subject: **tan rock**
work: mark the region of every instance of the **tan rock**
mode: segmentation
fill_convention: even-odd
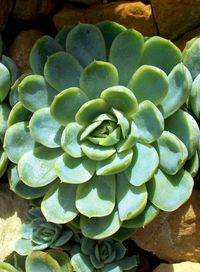
[[[12,9],[13,4],[12,0],[0,0],[0,31],[3,31],[5,27],[8,20],[9,15]]]
[[[30,52],[36,40],[42,36],[42,34],[39,30],[31,29],[32,30],[22,31],[20,32],[14,41],[10,48],[9,53],[10,56],[15,62],[21,72],[25,72],[30,69],[29,60],[29,58]]]
[[[186,42],[187,42],[195,37],[200,36],[200,27],[197,28],[193,30],[188,32],[181,37],[181,38],[174,42],[176,45],[177,46],[182,50],[183,50],[186,44]]]
[[[175,39],[190,30],[196,27],[200,24],[200,0],[151,0],[153,11],[160,35],[166,38],[171,39]]]
[[[70,4],[66,5],[57,13],[53,16],[53,21],[55,26],[57,30],[59,30],[65,25],[75,25],[79,23],[86,23],[86,12],[87,8],[80,8]]]
[[[24,200],[16,196],[13,192],[9,190],[8,186],[5,184],[1,184],[0,193],[0,250],[0,261],[2,261],[14,251],[14,247],[16,242],[20,237],[20,233],[22,221],[25,220],[25,216],[27,209],[27,202]]]
[[[86,23],[92,23],[94,24],[103,21],[108,20],[117,22],[123,25],[128,28],[134,28],[139,31],[148,36],[156,35],[157,33],[155,22],[152,13],[151,5],[146,5],[139,1],[134,2],[113,2],[105,4],[97,4],[87,8],[77,8],[71,5],[66,6],[60,11],[54,15],[53,20],[55,25],[58,30],[62,28],[65,25],[73,25],[79,22]]]
[[[123,25],[128,28],[133,28],[141,32],[143,35],[150,36],[156,35],[157,32],[155,22],[152,13],[151,5],[146,5],[139,1],[134,2],[113,2],[106,4],[102,5],[98,5],[89,7],[87,15],[89,23],[96,23],[101,21],[108,20],[114,21]]]
[[[13,16],[16,18],[26,20],[31,20],[35,19],[40,16],[43,16],[48,14],[52,11],[56,4],[56,0],[16,0],[13,12]]]
[[[132,238],[136,243],[140,247],[145,250],[150,251],[154,254],[161,259],[169,261],[193,261],[200,262],[200,218],[200,191],[196,190],[197,191],[193,191],[191,198],[183,205],[179,209],[175,211],[170,213],[164,212],[160,213],[158,217],[151,223],[144,228],[139,229],[133,236]]]
[[[161,264],[152,272],[199,272],[200,270],[200,265],[199,263],[187,262],[181,262],[183,263],[171,264]]]

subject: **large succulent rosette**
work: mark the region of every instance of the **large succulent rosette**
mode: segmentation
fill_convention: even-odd
[[[193,117],[181,108],[188,98],[192,80],[188,69],[181,63],[182,57],[180,50],[169,41],[159,37],[145,38],[136,30],[128,30],[118,24],[110,22],[104,22],[97,25],[81,24],[73,28],[64,28],[54,39],[46,35],[37,41],[31,52],[30,61],[33,74],[24,78],[18,88],[19,101],[13,108],[10,115],[13,122],[6,132],[4,146],[9,158],[13,163],[9,175],[10,183],[29,198],[44,196],[41,206],[42,212],[48,221],[61,224],[69,222],[80,225],[81,231],[86,237],[100,239],[110,236],[121,228],[135,228],[143,226],[152,220],[160,210],[171,211],[175,210],[189,198],[193,187],[193,178],[185,166],[196,152],[199,136],[199,128]]]

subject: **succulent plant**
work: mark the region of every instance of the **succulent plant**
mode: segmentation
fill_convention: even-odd
[[[81,242],[81,246],[75,246],[72,251],[71,263],[73,267],[76,272],[89,272],[96,271],[100,272],[117,271],[136,271],[138,264],[138,260],[137,256],[125,256],[126,252],[126,247],[122,244],[111,239],[99,240],[94,240],[83,237]]]
[[[160,37],[145,38],[138,32],[132,29],[126,29],[121,25],[111,22],[104,22],[97,25],[80,24],[72,28],[66,28],[54,39],[45,35],[35,43],[30,56],[30,63],[33,74],[25,77],[18,86],[18,101],[13,108],[9,117],[12,122],[6,132],[4,146],[8,157],[13,164],[9,175],[10,183],[23,187],[27,198],[44,196],[40,207],[47,221],[59,224],[70,222],[79,226],[84,236],[95,239],[103,239],[117,233],[122,226],[124,229],[141,227],[153,220],[160,210],[171,211],[175,210],[189,198],[193,187],[193,178],[185,168],[186,163],[195,155],[199,139],[199,128],[193,117],[181,108],[188,98],[192,80],[189,70],[182,63],[182,55],[179,49],[169,41]]]
[[[53,272],[72,272],[73,270],[71,265],[69,256],[64,252],[59,250],[51,249],[46,252],[40,251],[35,251],[30,254],[25,258],[16,254],[10,258],[9,258],[8,262],[0,262],[0,271],[5,272],[32,272],[41,271],[46,272],[44,271]]]
[[[9,93],[12,84],[17,78],[19,74],[18,70],[14,62],[8,57],[4,55],[3,54],[3,43],[0,35],[0,177],[4,174],[5,170],[6,170],[8,161],[7,156],[3,149],[2,143],[4,138],[5,131],[7,127],[8,118],[10,110],[10,106],[8,100],[7,102],[7,97]]]
[[[78,236],[70,229],[66,226],[61,225],[52,223],[51,222],[47,222],[42,213],[39,207],[33,207],[28,210],[28,221],[22,225],[22,238],[17,241],[15,248],[16,252],[21,255],[26,255],[30,254],[33,250],[43,250],[49,248],[59,248],[65,250],[70,250],[73,243],[79,242]]]
[[[200,46],[200,38],[197,37],[188,42],[183,52],[183,62],[185,65],[189,70],[192,76],[193,80],[192,87],[190,93],[189,100],[187,104],[189,111],[194,114],[199,123],[200,117]],[[190,162],[190,164],[188,165],[193,173],[197,173],[199,166],[200,148],[200,142],[199,140],[198,151],[198,157],[196,153]]]

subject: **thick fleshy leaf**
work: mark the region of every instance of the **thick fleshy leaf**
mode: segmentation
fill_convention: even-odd
[[[25,267],[26,267],[26,271],[33,272],[39,271],[46,272],[61,272],[61,269],[57,261],[53,259],[50,255],[44,252],[40,251],[34,251],[26,258]]]
[[[99,28],[103,35],[105,41],[107,54],[108,56],[110,49],[112,43],[115,38],[116,37],[122,32],[126,30],[127,29],[123,26],[115,22],[109,21],[105,21],[98,23],[96,26]]]
[[[34,148],[35,143],[30,134],[28,127],[28,123],[26,122],[20,122],[13,125],[7,129],[4,140],[4,148],[6,152],[8,157],[12,162],[17,163],[22,156],[22,155],[31,150]]]
[[[182,141],[180,141],[178,137],[175,135],[167,131],[164,131],[155,144],[155,147],[159,155],[160,160],[159,165],[160,168],[166,173],[172,175],[176,174],[182,167],[184,164],[188,156],[187,148],[185,146]]]
[[[30,55],[30,60],[29,58],[31,68],[35,75],[36,74],[41,74],[42,76],[43,72],[44,66],[47,60],[48,56],[49,56],[59,51],[63,51],[63,49],[56,41],[56,40],[49,36],[46,35],[37,40],[32,49]]]
[[[160,210],[149,201],[148,201],[146,206],[142,213],[141,213],[137,216],[130,220],[124,221],[122,226],[126,228],[140,228],[145,226],[151,222],[159,213]]]
[[[124,31],[115,38],[111,46],[109,58],[109,61],[114,64],[117,68],[119,73],[119,83],[122,85],[126,86],[128,83],[132,75],[138,67],[140,63],[143,51],[144,44],[144,40],[142,35],[138,32],[134,30],[130,29]],[[123,68],[126,67],[126,69]]]
[[[102,34],[100,31],[96,26],[87,24],[79,24],[73,28],[69,33],[66,40],[66,51],[73,55],[80,63],[83,67],[84,67],[90,63],[95,60],[100,60],[104,61],[106,58],[106,51],[104,39]]]
[[[28,186],[22,182],[19,178],[17,167],[17,166],[13,164],[9,166],[8,173],[8,179],[10,187],[10,189],[16,193],[19,196],[26,199],[35,199],[43,196],[49,188],[50,185],[47,185],[43,187],[35,188]]]
[[[165,97],[161,102],[158,108],[159,108],[165,118],[169,117],[171,115],[181,107],[186,101],[188,97],[190,88],[191,88],[190,84],[190,80],[189,80],[187,75],[188,71],[186,70],[187,68],[181,63],[177,65],[176,65],[170,73],[168,77],[169,86],[167,95]]]
[[[192,192],[193,187],[194,183],[192,178],[190,174],[186,171],[182,169],[176,174],[172,176],[173,175],[164,174],[159,168],[158,171],[155,173],[153,178],[147,183],[148,195],[149,199],[154,205],[162,210],[167,211],[173,211],[180,207],[180,206],[188,200]]]
[[[151,146],[146,144],[136,143],[133,148],[133,159],[130,165],[125,171],[126,176],[130,183],[135,186],[140,186],[145,183],[150,179],[151,179],[158,166],[159,162],[159,158],[157,153],[155,149]]]
[[[101,98],[105,100],[109,105],[110,107],[118,110],[122,112],[126,115],[131,116],[138,110],[138,105],[137,100],[135,96],[128,88],[121,86],[113,86],[115,87],[108,88],[101,93]]]
[[[87,256],[81,253],[81,249],[77,246],[76,245],[75,250],[73,248],[72,252],[71,263],[74,269],[74,271],[79,272],[93,272],[94,270],[94,268],[92,264],[91,263],[89,256]]]
[[[140,103],[145,100],[149,100],[155,104],[156,105],[158,105],[163,99],[166,95],[168,91],[168,79],[166,74],[162,70],[158,68],[153,66],[143,65],[134,73],[128,85],[128,86],[133,92],[137,99],[138,103]]]
[[[102,239],[106,238],[110,236],[119,230],[120,226],[120,222],[118,214],[118,211],[114,210],[110,215],[103,217],[88,218],[88,217],[81,215],[80,223],[82,232],[84,236],[85,236],[92,239]]]
[[[57,182],[48,190],[43,199],[41,205],[41,210],[47,221],[52,222],[58,224],[63,224],[68,222],[72,220],[77,216],[78,212],[76,208],[75,204],[77,185],[61,183]]]
[[[115,129],[109,134],[104,138],[90,137],[87,138],[92,142],[97,143],[102,146],[113,146],[119,142],[121,138],[121,129],[122,128],[118,127]],[[96,140],[97,142],[94,141]]]
[[[199,168],[199,157],[197,152],[195,152],[195,153],[190,160],[188,160],[184,166],[185,169],[190,173],[192,177],[195,177],[198,172]]]
[[[18,69],[16,64],[15,64],[14,60],[13,60],[7,56],[3,55],[2,56],[1,60],[2,64],[4,64],[9,71],[10,75],[10,84],[13,85],[14,83],[20,75],[20,73]]]
[[[131,237],[133,236],[133,235],[136,231],[136,229],[132,228],[119,227],[121,228],[113,235],[110,237],[116,241],[120,242],[121,243],[125,240],[126,240]]]
[[[86,94],[90,99],[94,99],[99,97],[102,91],[107,88],[113,86],[118,85],[118,72],[114,65],[110,63],[101,61],[94,61],[85,68],[81,74],[80,81],[80,87]]]
[[[167,130],[176,135],[185,145],[188,151],[188,158],[191,158],[192,156],[195,152],[197,148],[198,143],[200,134],[198,126],[195,120],[191,115],[186,112],[182,110],[179,110],[165,120],[165,130]]]
[[[181,51],[170,41],[161,37],[156,36],[150,38],[145,42],[143,55],[141,63],[143,64],[156,66],[157,67],[161,69],[167,74],[169,74],[171,70],[172,70],[174,66],[181,62],[182,54],[181,56]]]
[[[41,108],[50,106],[51,102],[52,102],[54,97],[57,93],[56,90],[51,87],[45,80],[43,76],[37,75],[30,75],[25,78],[22,81],[19,85],[19,88],[18,86],[20,100],[24,106],[24,107],[33,112]]]
[[[0,149],[0,177],[3,176],[4,173],[7,167],[8,163],[8,158],[6,152],[4,152],[4,150],[1,146]]]
[[[125,256],[123,259],[116,261],[116,263],[120,268],[121,269],[123,270],[121,271],[127,271],[131,270],[133,271],[137,271],[137,269],[139,265],[139,257],[136,255],[132,255],[134,256]]]
[[[29,71],[25,73],[18,77],[18,78],[11,87],[11,89],[9,93],[9,102],[12,108],[18,101],[19,103],[19,100],[18,87],[22,80],[29,75],[33,74]]]
[[[67,253],[64,252],[60,250],[54,249],[49,249],[51,250],[47,250],[47,253],[57,261],[61,269],[61,272],[73,272],[73,270],[70,260],[70,258]]]
[[[83,141],[87,139],[87,135],[88,137],[89,135],[90,134],[97,128],[101,125],[103,121],[96,121],[92,123],[91,124],[84,128],[84,130],[81,135],[80,140]]]
[[[81,134],[82,126],[74,122],[72,122],[67,125],[62,134],[61,143],[61,145],[65,152],[66,152],[71,156],[75,158],[78,158],[83,156],[83,153],[81,149],[80,134]]]
[[[197,118],[200,119],[200,73],[195,79],[193,82],[192,87],[192,89],[190,93],[190,105]]]
[[[74,121],[75,117],[75,115],[79,109],[88,99],[84,92],[79,89],[79,88],[74,87],[65,90],[60,93],[56,96],[55,97],[51,105],[51,113],[54,118],[62,125],[65,126],[69,123]]]
[[[31,187],[42,187],[50,183],[54,180],[55,180],[57,176],[54,169],[54,165],[57,158],[62,154],[61,150],[56,148],[52,149],[41,146],[40,146],[30,151],[25,153],[20,159],[18,165],[18,170],[20,179],[27,185]]]
[[[31,135],[36,142],[38,142],[43,145],[50,148],[55,148],[60,146],[61,142],[61,137],[63,129],[60,125],[52,116],[50,112],[50,108],[43,108],[38,110],[33,114],[33,115],[29,123],[29,126]]]
[[[8,122],[8,126],[10,126],[16,123],[24,121],[29,121],[32,115],[32,112],[31,112],[25,108],[21,102],[17,102],[12,109],[9,115]]]
[[[10,107],[5,103],[1,103],[0,106],[0,121],[1,119],[0,126],[0,139],[3,140],[5,132],[6,132],[8,120],[10,112]]]
[[[80,213],[90,218],[93,217],[101,217],[109,215],[113,210],[115,205],[115,176],[113,175],[111,176],[101,177],[95,176],[89,181],[86,183],[79,185],[77,190],[76,199],[76,206]]]
[[[134,143],[135,144],[138,137],[138,131],[136,126],[134,122],[131,122],[130,129],[129,133],[125,139],[123,139],[117,144],[116,148],[118,152],[122,152],[129,149],[133,147]]]
[[[146,143],[151,143],[157,139],[162,133],[164,128],[164,120],[162,115],[155,105],[151,102],[147,100],[145,100],[139,104],[139,108],[138,112],[134,115],[134,121],[138,129],[138,135],[139,141]]]
[[[79,80],[82,69],[81,65],[79,63],[73,56],[68,53],[64,52],[58,52],[48,57],[48,58],[46,63],[44,67],[44,76],[47,82],[55,89],[60,92],[61,91],[68,88],[77,86],[78,88],[79,84]]]
[[[146,205],[147,201],[147,192],[146,187],[145,185],[137,186],[137,187],[129,183],[125,175],[123,174],[118,174],[117,177],[117,203],[119,215],[121,221],[128,220],[136,216],[141,213],[144,209]]]
[[[200,47],[200,41],[199,37],[196,37],[188,42],[187,42],[186,46],[183,51],[183,61],[184,65],[188,68],[191,73],[193,79],[194,79],[199,75],[200,71],[200,63],[199,59]]]
[[[128,133],[130,128],[128,119],[127,119],[123,113],[113,108],[112,111],[115,115],[117,120],[117,123],[121,129],[122,137],[125,139]]]
[[[15,246],[15,251],[22,256],[24,256],[29,255],[32,251],[34,246],[32,241],[28,239],[24,239],[22,238],[18,240],[17,239]]]
[[[67,25],[63,26],[61,30],[56,34],[55,39],[62,47],[64,50],[66,46],[66,38],[68,34],[72,29],[74,27],[70,26],[65,26]]]
[[[131,150],[127,150],[125,151],[120,153],[116,153],[110,157],[105,160],[101,161],[98,161],[96,167],[96,174],[101,176],[102,175],[109,175],[118,173],[126,169],[130,164],[132,160],[133,155],[133,151]]]
[[[10,264],[6,262],[0,261],[0,271],[5,272],[18,272],[18,270],[16,269]]]
[[[11,78],[9,70],[6,67],[6,66],[1,63],[0,64],[0,76],[1,74],[0,81],[0,102],[2,102],[4,100],[8,93],[11,85]]]
[[[109,106],[108,105],[103,99],[99,98],[97,98],[89,101],[83,104],[81,108],[78,111],[75,116],[76,121],[80,124],[82,125],[86,125],[88,124],[95,118],[101,114],[105,113],[109,110]]]
[[[89,180],[93,175],[95,171],[95,162],[94,162],[86,157],[78,158],[74,158],[65,153],[65,154],[58,158],[55,165],[55,171],[57,175],[58,175],[62,182],[76,184],[83,183]]]
[[[117,150],[113,147],[109,146],[104,146],[94,145],[88,141],[81,144],[81,148],[85,155],[89,158],[93,160],[100,161],[104,160],[113,155],[116,151]]]

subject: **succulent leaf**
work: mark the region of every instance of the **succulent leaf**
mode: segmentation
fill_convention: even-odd
[[[182,205],[183,201],[185,202],[190,196],[192,192],[193,184],[193,180],[191,175],[186,171],[182,169],[179,172],[172,176],[167,174],[166,174],[160,170],[157,171],[154,175],[152,179],[147,183],[147,187],[149,192],[149,200],[157,207],[165,211],[172,211],[176,209]]]
[[[115,199],[116,191],[115,178],[114,176],[110,177],[104,176],[106,177],[98,176],[93,176],[93,177],[89,182],[85,183],[82,184],[78,186],[76,196],[76,206],[80,213],[90,218],[93,217],[101,217],[109,215],[113,210],[115,205]]]
[[[118,72],[114,65],[110,63],[105,62],[101,61],[94,61],[85,68],[82,72],[80,78],[80,87],[90,99],[93,99],[98,98],[103,90],[109,87],[118,85],[119,80],[118,79]]]
[[[79,86],[79,80],[82,69],[81,65],[79,63],[74,57],[69,54],[65,52],[57,52],[49,57],[44,67],[44,76],[46,80],[53,88],[59,92],[64,90],[64,89],[76,86]]]
[[[32,75],[25,77],[25,79],[20,83],[19,88],[19,92],[20,100],[24,106],[24,107],[33,112],[44,107],[49,107],[54,97],[57,93],[56,90],[51,87],[45,80],[43,76],[37,75]]]

